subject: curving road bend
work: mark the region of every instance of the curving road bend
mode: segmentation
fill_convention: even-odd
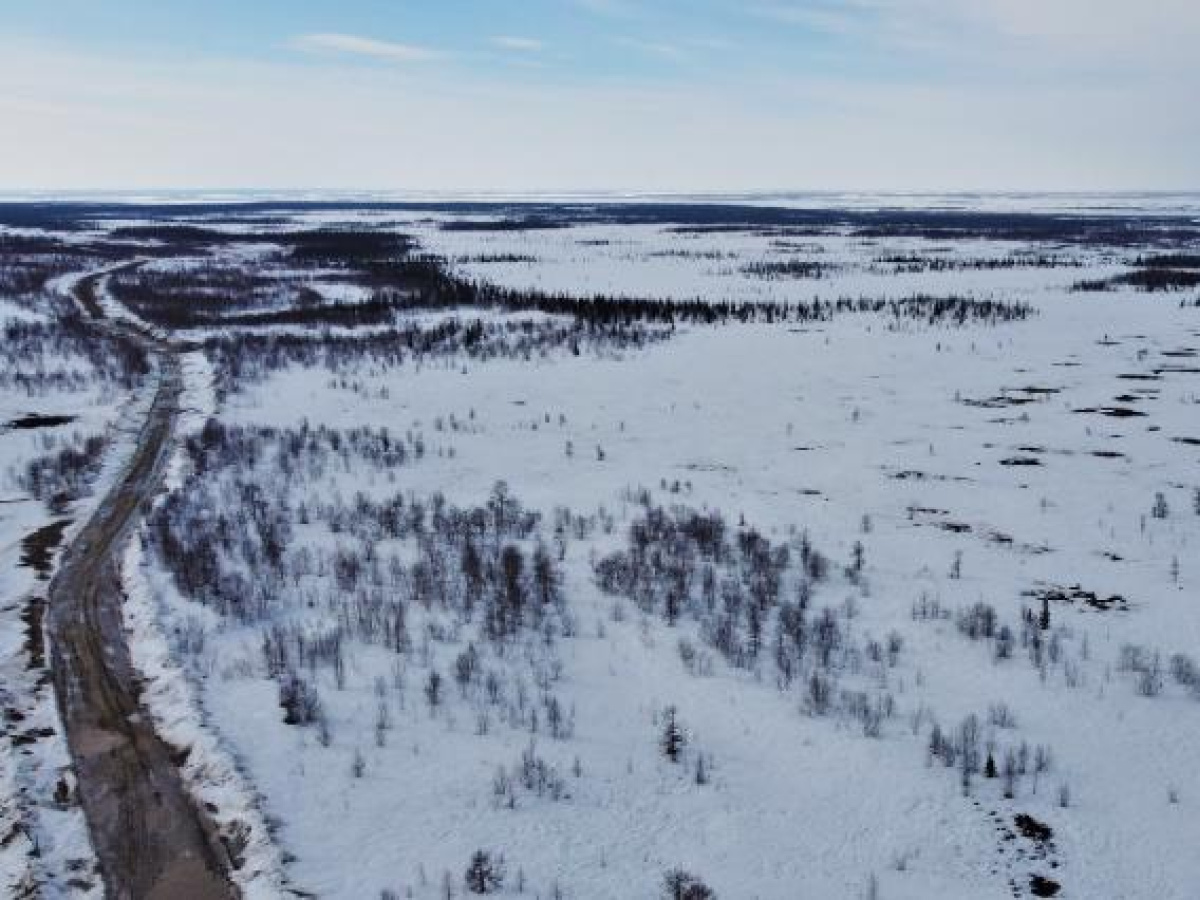
[[[122,323],[105,320],[94,296],[103,273],[84,278],[75,288],[76,298],[102,328],[117,329],[139,341],[158,361],[159,385],[126,470],[66,551],[50,589],[47,623],[54,683],[79,786],[80,797],[110,897],[120,900],[228,900],[239,896],[229,876],[231,860],[211,819],[189,796],[178,769],[180,751],[161,740],[141,703],[139,677],[131,662],[122,619],[123,588],[120,573],[122,552],[144,508],[161,489],[180,407],[183,379],[177,351],[165,342]]]

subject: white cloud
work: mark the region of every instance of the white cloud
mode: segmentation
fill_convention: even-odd
[[[678,45],[666,42],[652,41],[630,37],[620,37],[616,39],[618,44],[652,56],[674,61],[682,60],[686,55],[684,50]]]
[[[862,14],[863,10],[857,4],[846,4],[834,5],[822,2],[775,2],[750,7],[750,11],[757,16],[785,24],[798,26],[824,32],[846,34],[858,31],[863,25]]]
[[[506,35],[498,35],[491,38],[491,43],[504,49],[527,53],[539,53],[546,47],[542,41],[526,37]]]
[[[333,33],[318,33],[298,36],[291,41],[291,47],[308,52],[320,52],[357,55],[386,61],[406,63],[430,61],[440,58],[445,54],[427,47],[379,40],[353,35]]]

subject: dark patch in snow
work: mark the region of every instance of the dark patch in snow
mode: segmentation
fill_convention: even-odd
[[[1073,604],[1080,603],[1098,611],[1105,612],[1113,610],[1128,611],[1129,607],[1128,602],[1122,595],[1115,594],[1104,597],[1092,591],[1082,589],[1079,584],[1069,587],[1052,586],[1024,591],[1024,596],[1056,603]]]
[[[993,529],[986,532],[986,540],[1013,549],[1019,552],[1034,555],[1039,555],[1053,552],[1053,548],[1044,544],[1033,544],[1018,542],[1013,536],[997,530]]]
[[[969,524],[953,522],[940,522],[936,525],[941,529],[956,534],[969,533],[974,530]]]
[[[993,409],[1025,405],[1040,402],[1045,398],[1034,395],[1015,396],[1004,394],[995,397],[980,399],[964,398],[960,402],[970,407]]]
[[[1055,388],[1035,386],[1027,386],[1014,389],[1005,389],[1005,394],[1009,391],[1037,396],[1047,396],[1057,394],[1062,392],[1063,388]]]
[[[47,727],[41,727],[10,735],[10,741],[13,747],[18,747],[27,746],[45,738],[52,737],[55,733],[53,728]]]
[[[48,580],[54,551],[62,541],[64,531],[71,523],[71,519],[62,519],[40,528],[26,536],[22,541],[19,566],[33,568],[41,580]]]
[[[1054,897],[1058,895],[1061,889],[1061,885],[1052,879],[1039,875],[1032,875],[1030,881],[1030,890],[1033,896],[1038,897]]]
[[[1044,842],[1050,840],[1053,836],[1053,829],[1048,825],[1037,820],[1028,814],[1020,813],[1015,816],[1014,823],[1021,834],[1028,839],[1038,842]]]
[[[962,476],[933,475],[919,470],[899,470],[899,471],[888,473],[888,477],[894,480],[907,481],[905,480],[923,481],[928,480],[944,482],[968,482],[972,480]]]
[[[942,509],[911,505],[907,508],[910,518],[918,514],[923,515],[948,515],[949,511]]]
[[[1073,410],[1076,414],[1095,414],[1102,415],[1113,418],[1122,418],[1145,417],[1147,413],[1126,407],[1112,406],[1105,406],[1101,407],[1086,407]]]
[[[76,417],[72,415],[51,415],[29,414],[7,422],[6,427],[19,430],[57,427],[73,422]]]
[[[736,471],[736,468],[728,465],[713,463],[689,463],[682,467],[689,471],[716,472],[732,473]]]
[[[1027,467],[1042,466],[1042,461],[1034,457],[1022,456],[1016,456],[1010,457],[1000,460],[1000,465],[1011,467]]]
[[[24,646],[28,656],[28,668],[38,670],[45,666],[45,642],[43,624],[46,608],[46,601],[42,598],[31,598],[21,614],[21,618],[26,630]]]

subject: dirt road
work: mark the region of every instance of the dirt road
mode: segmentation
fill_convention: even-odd
[[[127,469],[67,550],[50,588],[47,624],[56,692],[79,784],[79,792],[110,897],[185,900],[223,900],[239,896],[229,879],[230,860],[209,817],[191,801],[180,777],[176,750],[160,739],[139,699],[140,689],[122,627],[122,585],[119,571],[122,551],[143,510],[161,488],[180,405],[182,377],[178,354],[160,341],[114,323],[98,322],[96,326],[125,328],[157,358],[160,383]],[[102,314],[94,299],[98,275],[79,282],[76,298],[94,317]]]

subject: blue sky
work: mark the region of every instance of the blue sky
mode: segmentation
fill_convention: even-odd
[[[1120,0],[562,0],[340,0],[42,0],[0,6],[0,115],[17,138],[0,142],[0,186],[10,189],[217,187],[375,188],[404,190],[1113,189],[1200,187],[1197,41],[1200,37],[1200,5],[1188,0],[1133,4]]]
[[[755,8],[730,0],[659,0],[650,3],[631,0],[523,0],[507,4],[498,0],[451,0],[447,2],[280,0],[189,0],[167,3],[144,0],[58,0],[45,4],[24,3],[0,13],[5,33],[11,37],[53,41],[99,53],[142,55],[150,59],[183,53],[212,58],[236,58],[295,63],[298,50],[333,59],[335,46],[322,47],[314,38],[357,38],[378,44],[378,62],[387,61],[387,48],[396,50],[394,62],[402,62],[408,49],[413,61],[436,62],[485,77],[517,78],[524,72],[567,81],[720,79],[751,74],[793,74],[808,71],[903,75],[921,60],[897,60],[846,28],[851,22],[866,23],[873,17],[870,9],[810,3],[813,10],[836,9],[803,21],[787,4],[765,3]],[[361,52],[359,63],[372,62],[370,53]]]

